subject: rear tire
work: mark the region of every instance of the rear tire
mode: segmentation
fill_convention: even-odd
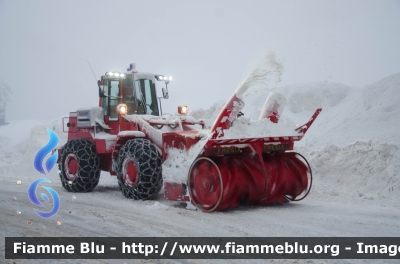
[[[74,139],[67,142],[62,149],[61,158],[59,164],[59,174],[62,185],[68,192],[91,192],[99,184],[100,171],[99,166],[100,160],[96,152],[95,145],[88,140],[84,139]]]
[[[120,150],[117,160],[117,176],[119,185],[122,192],[126,198],[138,200],[146,200],[155,198],[161,189],[163,180],[162,175],[161,162],[162,164],[161,156],[156,146],[146,139],[140,138],[128,140]]]

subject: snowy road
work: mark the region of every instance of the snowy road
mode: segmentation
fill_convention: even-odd
[[[154,201],[135,201],[125,199],[120,191],[115,178],[103,173],[100,183],[93,193],[69,193],[62,188],[56,173],[52,172],[49,176],[53,183],[47,184],[58,192],[61,202],[61,208],[57,215],[49,219],[41,219],[33,210],[34,206],[30,201],[27,195],[27,190],[31,182],[36,179],[35,174],[18,177],[23,182],[19,185],[13,179],[1,179],[0,190],[1,209],[0,222],[4,224],[1,233],[1,237],[10,236],[112,236],[147,237],[161,236],[172,237],[186,236],[215,237],[219,236],[224,237],[237,236],[242,237],[263,236],[267,237],[282,236],[355,236],[383,236],[387,237],[400,235],[400,211],[398,206],[388,204],[377,201],[358,200],[336,201],[329,197],[318,197],[312,194],[301,202],[265,207],[243,207],[225,212],[203,213],[199,211],[183,209],[179,203],[164,200],[160,197]],[[0,244],[2,258],[4,258],[4,238]],[[114,263],[124,263],[123,259]],[[17,210],[21,210],[21,214],[16,214]],[[63,224],[57,226],[57,220]]]

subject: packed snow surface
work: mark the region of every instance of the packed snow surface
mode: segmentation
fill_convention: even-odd
[[[313,170],[314,180],[310,195],[301,202],[267,207],[243,207],[229,211],[206,214],[199,211],[183,209],[181,203],[164,200],[161,195],[154,201],[135,201],[125,199],[118,187],[117,179],[102,171],[99,186],[91,193],[69,193],[61,186],[56,167],[46,176],[35,171],[33,164],[35,154],[48,140],[47,127],[53,129],[60,137],[59,147],[67,140],[60,117],[50,121],[11,121],[9,125],[0,127],[0,171],[1,227],[0,257],[4,259],[4,236],[11,236],[191,236],[393,236],[400,234],[400,210],[398,202],[400,197],[400,126],[400,72],[361,88],[350,87],[342,84],[325,82],[292,85],[280,87],[272,85],[264,90],[259,86],[254,89],[248,89],[241,95],[246,105],[242,111],[245,115],[234,122],[233,130],[225,132],[225,136],[252,136],[268,133],[264,128],[282,135],[307,122],[317,107],[323,107],[322,112],[300,142],[295,143],[295,150],[307,158]],[[27,196],[27,189],[33,181],[43,176],[51,180],[49,186],[58,192],[61,202],[61,208],[57,215],[48,219],[43,219],[36,215]],[[208,130],[204,130],[199,143],[187,153],[177,150],[169,150],[169,158],[163,165],[164,180],[184,181],[191,164],[207,140]],[[258,120],[262,107],[272,89],[288,98],[280,122],[283,128],[279,131],[275,131],[272,123],[266,120]],[[225,102],[216,102],[211,108],[194,110],[190,115],[194,118],[204,118],[209,128]],[[102,260],[86,260],[79,263],[123,263],[125,261]],[[246,263],[250,260],[230,260],[225,263]],[[297,260],[296,263],[320,263],[321,261]],[[344,259],[331,263],[348,263]],[[62,263],[78,263],[72,259]],[[63,225],[57,226],[56,221],[61,221]],[[199,262],[192,259],[185,262]],[[17,263],[30,263],[23,260]],[[23,213],[16,214],[17,209]]]

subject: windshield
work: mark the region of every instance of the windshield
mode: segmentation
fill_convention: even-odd
[[[123,98],[124,102],[127,106],[128,110],[128,114],[136,114],[159,115],[157,98],[156,93],[155,85],[152,80],[146,79],[141,79],[133,81],[132,75],[127,75],[124,81],[124,93]]]

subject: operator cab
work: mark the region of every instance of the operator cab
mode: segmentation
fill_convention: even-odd
[[[163,97],[157,98],[155,80],[163,80],[164,76],[147,73],[127,73],[107,72],[98,83],[99,87],[100,106],[104,109],[105,116],[107,116],[110,121],[118,121],[117,105],[121,104],[125,104],[127,108],[127,114],[150,115],[159,116],[160,113],[157,99],[163,98],[168,99],[168,92],[163,87]],[[165,79],[166,85],[172,78],[169,79]]]
[[[127,74],[126,77],[123,81],[123,103],[127,105],[127,115],[135,114],[154,115],[158,116],[159,114],[154,75],[142,73],[135,74]]]

